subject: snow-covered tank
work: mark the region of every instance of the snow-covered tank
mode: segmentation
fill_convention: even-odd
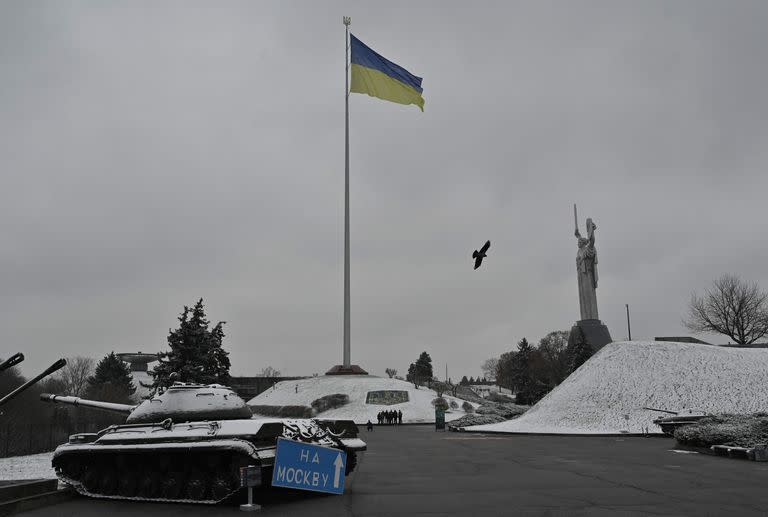
[[[667,417],[660,417],[653,420],[653,423],[659,426],[664,434],[673,436],[676,429],[683,426],[695,423],[711,414],[703,411],[688,409],[677,411],[672,411],[648,407],[644,407],[644,409],[665,413],[672,415]]]
[[[152,397],[135,406],[88,400],[74,397],[45,394],[40,395],[42,401],[94,408],[128,415],[124,425],[113,425],[96,433],[83,433],[70,436],[69,442],[58,447],[54,452],[52,464],[60,480],[70,485],[81,494],[92,497],[149,501],[217,503],[236,493],[240,487],[240,467],[255,465],[261,467],[263,484],[270,484],[278,437],[344,450],[347,454],[346,476],[352,475],[367,444],[358,437],[358,427],[350,420],[254,418],[246,403],[230,388],[218,384],[204,385],[177,382],[160,394]]]

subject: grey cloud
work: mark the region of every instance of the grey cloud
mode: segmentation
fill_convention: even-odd
[[[426,112],[357,95],[351,97],[353,360],[379,375],[388,365],[403,370],[424,348],[453,375],[478,375],[482,359],[505,352],[524,336],[535,341],[550,330],[568,328],[578,316],[571,204],[598,223],[600,314],[617,339],[626,336],[624,303],[632,307],[633,337],[686,333],[679,321],[690,293],[728,270],[768,287],[761,215],[766,193],[766,76],[764,62],[766,6],[759,2],[517,2],[388,4],[245,2],[109,2],[11,2],[0,4],[0,206],[3,356],[22,348],[28,356],[26,368],[43,367],[57,356],[160,349],[182,306],[204,296],[212,321],[223,319],[236,374],[250,374],[269,364],[289,374],[321,373],[341,359],[343,208],[343,13],[353,17],[353,32],[376,50],[424,78]],[[494,243],[483,270],[472,272],[470,253],[487,238]]]

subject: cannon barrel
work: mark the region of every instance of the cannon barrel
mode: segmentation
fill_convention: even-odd
[[[115,412],[123,414],[130,414],[136,406],[124,404],[106,402],[90,400],[72,396],[66,396],[44,393],[40,395],[40,399],[45,402],[54,403],[59,403],[77,406],[89,407],[106,411]]]
[[[654,408],[650,407],[643,407],[643,409],[660,412],[666,413],[674,415],[678,415],[680,413],[678,412],[661,409]]]
[[[60,359],[43,372],[20,386],[0,400],[0,407],[25,390],[45,377],[57,371],[66,365],[66,359]]]
[[[1,372],[18,364],[24,360],[24,356],[22,353],[18,353],[3,361],[0,365],[0,372]]]

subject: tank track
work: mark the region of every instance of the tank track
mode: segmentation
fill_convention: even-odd
[[[70,446],[56,454],[52,462],[58,477],[82,495],[97,498],[160,502],[214,504],[223,501],[240,490],[239,467],[256,464],[265,469],[274,457],[274,447],[259,449],[244,440],[231,439],[227,440],[181,444],[149,444],[100,447]]]

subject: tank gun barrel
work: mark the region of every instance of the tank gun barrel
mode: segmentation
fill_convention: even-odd
[[[25,390],[45,377],[57,371],[66,365],[66,359],[60,359],[43,372],[20,386],[0,400],[0,407]],[[16,361],[21,363],[21,360]]]
[[[24,360],[24,356],[22,353],[18,353],[3,361],[0,365],[0,372],[1,372],[18,364]]]
[[[679,414],[679,412],[672,411],[660,409],[649,407],[643,407],[643,409],[660,412],[666,413],[670,414],[675,415]]]
[[[72,396],[66,396],[44,393],[40,395],[40,399],[45,402],[52,403],[60,403],[75,406],[89,407],[102,410],[124,414],[130,414],[135,407],[131,405],[98,401],[90,400]]]

